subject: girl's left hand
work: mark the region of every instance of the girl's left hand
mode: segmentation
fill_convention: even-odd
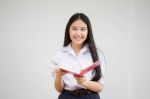
[[[77,83],[84,86],[88,81],[87,79],[83,77],[79,77],[75,76],[75,78],[77,81]]]

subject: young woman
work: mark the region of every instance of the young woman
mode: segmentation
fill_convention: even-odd
[[[52,69],[54,77],[54,84],[55,88],[60,94],[58,98],[59,99],[100,99],[99,93],[103,90],[104,86],[104,71],[105,65],[104,58],[101,52],[98,48],[96,48],[93,36],[91,24],[89,19],[85,14],[81,13],[76,13],[70,18],[68,23],[66,27],[65,33],[64,44],[62,49],[57,52],[56,53],[52,59],[51,64]],[[86,66],[92,64],[92,63],[97,61],[98,59],[100,62],[100,66],[98,66],[94,69],[85,74],[83,77],[78,77],[68,73],[66,73],[62,71],[57,67],[61,66],[65,66],[65,67],[70,69],[75,72],[80,70]]]

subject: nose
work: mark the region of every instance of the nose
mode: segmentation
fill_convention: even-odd
[[[76,35],[81,35],[82,34],[81,30],[77,30]]]

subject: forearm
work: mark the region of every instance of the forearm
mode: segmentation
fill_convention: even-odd
[[[87,82],[83,83],[83,86],[92,91],[97,92],[101,92],[103,90],[104,86],[104,85],[98,82],[94,81],[85,81]]]
[[[61,76],[56,76],[54,84],[55,86],[56,91],[61,92],[62,92],[64,88],[64,84],[63,80]]]

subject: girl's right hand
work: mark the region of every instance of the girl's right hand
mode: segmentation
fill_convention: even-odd
[[[66,75],[66,73],[62,71],[58,68],[55,68],[56,77],[57,76],[63,76],[65,73]]]

